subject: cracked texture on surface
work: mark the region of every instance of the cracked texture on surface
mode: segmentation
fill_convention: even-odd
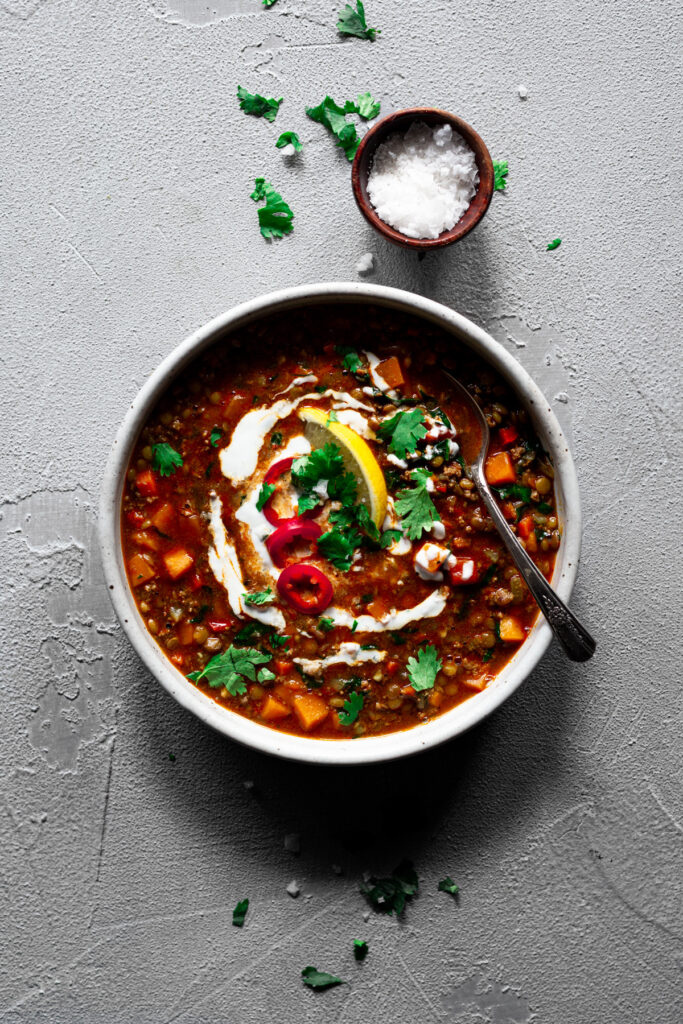
[[[0,479],[3,635],[0,801],[1,922],[0,1022],[136,1022],[364,1022],[475,1024],[673,1022],[681,1019],[683,816],[680,759],[680,546],[674,480],[680,482],[679,259],[672,125],[680,111],[680,58],[673,45],[681,13],[661,0],[648,4],[452,4],[367,0],[368,19],[384,31],[375,44],[340,37],[333,26],[341,2],[282,0],[266,12],[258,0],[0,1],[4,157],[1,381],[4,411]],[[282,764],[230,744],[189,717],[152,681],[120,634],[103,585],[95,539],[97,493],[109,444],[130,400],[155,366],[188,332],[237,302],[287,284],[356,278],[355,264],[366,251],[374,255],[376,283],[405,287],[452,306],[490,331],[537,379],[571,439],[582,489],[585,526],[583,562],[572,604],[598,637],[598,653],[588,666],[569,665],[554,647],[524,687],[488,721],[451,745],[404,763],[342,772]],[[388,111],[425,102],[444,107],[470,120],[510,171],[506,194],[496,194],[482,226],[456,246],[419,262],[375,236],[354,207],[345,157],[303,110],[329,93],[341,102],[369,89]],[[357,887],[364,870],[383,874],[405,855],[416,861],[422,889],[400,922],[368,913]],[[258,174],[274,182],[296,212],[295,232],[277,245],[261,241],[249,193]],[[236,84],[285,99],[275,125],[239,114]],[[323,994],[303,989],[299,971],[311,962],[348,982]],[[305,146],[301,159],[287,163],[273,145],[282,130],[297,130]],[[245,895],[252,901],[244,929],[232,928],[232,909]],[[458,901],[435,888],[447,873],[461,886]],[[353,938],[371,942],[365,963],[352,959]],[[301,853],[284,850],[285,835],[300,834]],[[285,888],[295,877],[302,895],[294,901]]]

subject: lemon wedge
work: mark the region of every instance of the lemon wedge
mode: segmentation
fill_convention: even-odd
[[[359,501],[367,506],[372,520],[379,529],[386,515],[387,499],[387,491],[383,474],[370,448],[364,439],[348,426],[337,421],[330,421],[328,411],[315,407],[301,407],[298,411],[298,415],[305,424],[304,431],[306,437],[316,449],[328,443],[335,443],[341,451],[346,469],[353,474],[357,483]]]

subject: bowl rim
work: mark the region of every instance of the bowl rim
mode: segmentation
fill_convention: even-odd
[[[351,178],[354,197],[359,210],[374,229],[388,240],[404,248],[422,252],[447,246],[465,237],[480,223],[489,208],[494,190],[494,175],[493,162],[485,142],[476,130],[462,118],[437,107],[411,107],[389,113],[375,122],[362,138],[352,164]],[[479,184],[470,204],[453,227],[441,233],[436,239],[412,238],[394,228],[378,216],[367,194],[367,176],[369,165],[375,150],[393,130],[399,131],[407,124],[421,119],[448,122],[469,144],[474,152],[479,173]],[[366,159],[368,163],[367,173],[360,168]]]
[[[129,456],[151,408],[181,370],[224,333],[263,316],[304,305],[341,303],[378,305],[411,313],[441,326],[495,368],[516,391],[529,412],[554,463],[559,511],[565,528],[557,555],[552,583],[562,600],[568,601],[575,581],[581,548],[581,511],[577,476],[567,441],[547,400],[525,369],[482,328],[440,303],[402,289],[358,282],[328,282],[284,288],[246,301],[212,319],[190,335],[167,355],[136,394],[115,436],[103,476],[98,523],[101,556],[107,588],[121,626],[141,660],[167,692],[202,721],[228,737],[260,751],[299,762],[344,766],[383,762],[418,753],[456,737],[481,721],[508,699],[534,669],[549,646],[553,633],[540,615],[526,640],[489,687],[429,722],[381,736],[336,740],[324,740],[281,733],[222,707],[195,687],[166,657],[146,629],[126,577],[121,543],[120,505]]]

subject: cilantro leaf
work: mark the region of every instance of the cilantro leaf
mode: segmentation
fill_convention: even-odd
[[[261,512],[267,502],[276,489],[274,484],[263,483],[260,489],[258,498],[256,504],[256,508]]]
[[[240,108],[246,113],[254,116],[263,117],[270,122],[274,121],[277,115],[280,105],[283,101],[282,97],[278,100],[271,98],[267,98],[261,95],[250,93],[242,87],[238,85],[237,92]]]
[[[346,112],[330,96],[326,96],[324,100],[316,107],[307,108],[306,113],[308,117],[324,126],[336,136],[338,145],[343,149],[349,161],[352,161],[360,143],[360,139],[354,125],[346,120]]]
[[[281,195],[275,191],[271,183],[265,181],[263,177],[255,178],[255,188],[250,197],[257,202],[265,199],[266,205],[258,209],[258,216],[261,234],[265,239],[281,238],[293,231],[293,212]]]
[[[365,940],[353,939],[353,948],[354,956],[357,961],[363,961],[366,957],[369,950],[367,941]]]
[[[270,442],[271,446],[277,447],[281,445],[283,441],[283,436],[280,431],[276,431],[271,435]]]
[[[427,487],[427,482],[430,478],[430,472],[425,469],[416,469],[410,474],[412,479],[417,483],[413,489],[404,489],[398,492],[395,507],[396,511],[401,517],[401,525],[403,530],[411,540],[419,539],[423,531],[429,528],[432,522],[441,521],[440,516],[431,500]]]
[[[494,487],[500,498],[504,500],[508,499],[519,500],[525,503],[529,503],[531,496],[531,488],[517,483]]]
[[[241,648],[230,646],[227,650],[211,659],[201,672],[192,673],[188,678],[198,681],[205,679],[211,688],[225,687],[233,697],[246,692],[245,678],[252,681],[256,681],[256,666],[271,661],[271,655],[262,652],[254,648]]]
[[[258,606],[272,603],[274,600],[273,590],[269,587],[265,591],[259,592],[254,592],[243,595],[245,604],[251,606]]]
[[[206,612],[210,610],[210,606],[207,604],[202,604],[199,609],[195,616],[190,619],[190,623],[194,624],[198,624],[202,622],[205,616]]]
[[[505,191],[507,185],[508,165],[508,161],[493,161],[494,179],[494,190],[501,191]]]
[[[560,246],[562,239],[560,238],[556,238],[547,244],[546,250],[553,250]]]
[[[327,632],[331,631],[334,627],[334,622],[332,618],[328,617],[321,617],[318,622],[319,627],[323,632]]]
[[[232,922],[233,926],[239,927],[243,927],[249,905],[249,899],[245,898],[237,903],[237,904],[233,911]]]
[[[275,674],[265,666],[258,671],[257,676],[258,681],[262,683],[266,682],[270,682],[276,678]]]
[[[262,0],[262,3],[264,7],[269,8],[273,6],[277,1],[278,0]]]
[[[334,350],[343,357],[342,361],[344,368],[355,374],[362,368],[361,360],[358,352],[354,349],[348,346],[342,345],[336,345]]]
[[[353,531],[343,532],[335,528],[321,535],[317,542],[318,551],[334,565],[339,570],[345,572],[350,570],[354,552],[361,545],[361,535]]]
[[[381,30],[373,28],[368,28],[365,16],[364,7],[362,0],[356,0],[356,10],[348,2],[339,14],[339,19],[336,26],[340,34],[355,36],[359,38],[374,41],[377,35]]]
[[[390,877],[370,880],[370,887],[361,887],[361,892],[368,900],[376,911],[383,913],[400,915],[403,911],[407,900],[416,894],[418,890],[418,878],[411,862],[404,859],[393,871]]]
[[[357,691],[353,691],[343,705],[343,710],[339,712],[339,721],[344,726],[349,726],[354,723],[363,707],[364,701],[363,695]]]
[[[318,989],[324,989],[344,983],[342,979],[328,973],[319,971],[313,966],[307,966],[301,972],[304,983],[311,988]]]
[[[321,447],[314,450],[309,454],[295,458],[291,468],[292,482],[297,489],[304,491],[310,490],[321,480],[329,480],[343,473],[345,469],[341,451],[337,445],[330,442]]]
[[[389,547],[400,540],[402,536],[402,531],[397,529],[390,529],[383,532],[380,537],[380,545],[382,549],[388,548]]]
[[[158,472],[163,477],[173,475],[178,467],[182,467],[183,463],[182,456],[167,443],[160,443],[152,446],[153,458],[152,465],[154,470]]]
[[[339,422],[339,418],[335,410],[331,409],[328,413],[327,421],[326,422],[326,426],[333,422]]]
[[[438,883],[438,891],[441,891],[449,893],[456,897],[459,892],[459,886],[448,876],[447,876]]]
[[[372,119],[379,114],[381,107],[380,101],[374,100],[369,91],[358,96],[355,104],[351,103],[352,110],[348,110],[349,104],[346,105],[347,112],[354,112],[358,113],[360,117],[366,120]]]
[[[442,662],[438,656],[436,648],[429,644],[424,648],[420,648],[417,653],[417,658],[410,657],[407,662],[407,672],[413,689],[418,692],[433,688],[438,673],[442,666]]]
[[[381,423],[377,433],[381,438],[388,441],[389,450],[403,460],[408,452],[414,452],[417,446],[417,442],[425,437],[427,433],[423,411],[418,408],[414,408],[409,411],[398,412],[388,420]]]
[[[219,428],[215,427],[212,431],[210,437],[210,443],[212,447],[217,447],[220,440],[222,436],[222,432]]]
[[[300,152],[303,150],[303,146],[296,132],[290,131],[284,131],[279,137],[276,143],[276,148],[280,149],[284,148],[288,145],[292,145],[296,152]]]

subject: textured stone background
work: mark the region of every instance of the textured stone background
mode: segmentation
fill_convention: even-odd
[[[338,38],[333,25],[342,0],[282,0],[268,12],[255,0],[0,0],[2,154],[2,346],[3,432],[1,461],[2,613],[0,1022],[100,1022],[445,1022],[451,1024],[675,1022],[681,1019],[681,858],[679,530],[672,481],[680,480],[680,185],[681,167],[671,154],[681,116],[680,7],[670,2],[366,0],[371,22],[385,30],[376,44]],[[554,648],[524,688],[491,719],[458,743],[402,764],[342,773],[278,763],[227,743],[180,711],[142,669],[116,625],[103,588],[95,540],[97,494],[107,450],[127,403],[157,362],[191,330],[234,303],[283,285],[355,277],[355,260],[367,250],[377,257],[376,281],[405,287],[447,303],[490,330],[536,376],[572,436],[586,514],[583,564],[573,603],[598,635],[598,654],[587,667],[570,666]],[[470,120],[510,168],[508,193],[495,196],[485,223],[461,244],[420,264],[376,239],[354,208],[347,165],[321,128],[306,120],[303,107],[329,93],[342,100],[370,88],[387,110],[422,102],[443,105]],[[363,918],[360,873],[389,868],[404,854],[415,859],[424,890],[402,920]],[[250,190],[256,173],[272,179],[296,211],[296,233],[271,247],[259,238]],[[239,114],[234,96],[236,84],[286,98],[276,126]],[[318,995],[303,988],[298,972],[307,963],[340,973],[350,984]],[[288,166],[273,141],[287,127],[305,140],[304,158]],[[253,906],[243,931],[231,927],[231,908],[247,894]],[[372,954],[358,967],[349,953],[353,937],[368,937]],[[446,872],[462,886],[458,905],[435,888]],[[282,847],[288,832],[302,836],[298,856]],[[293,877],[303,886],[297,901],[284,892]],[[544,245],[559,234],[564,244],[551,254]]]

